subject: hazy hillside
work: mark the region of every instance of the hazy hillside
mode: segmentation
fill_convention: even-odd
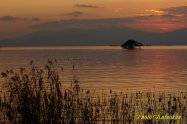
[[[120,45],[124,42],[129,39],[134,39],[143,43],[147,45],[181,45],[186,44],[187,46],[187,38],[186,33],[187,35],[187,29],[179,30],[176,31],[163,34],[161,33],[152,33],[134,30],[132,29],[127,28],[109,27],[111,28],[103,27],[99,27],[101,28],[89,29],[72,29],[57,31],[50,31],[48,30],[36,32],[32,34],[25,36],[12,40],[1,40],[0,43],[1,46],[45,46],[54,45],[52,46],[61,45]]]

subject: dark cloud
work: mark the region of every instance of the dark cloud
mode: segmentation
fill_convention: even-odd
[[[40,19],[41,18],[35,17],[30,20],[34,21],[40,21]]]
[[[165,11],[169,14],[180,15],[186,16],[187,14],[187,6],[180,6],[178,7],[172,7],[164,9],[160,9],[163,11]]]
[[[158,18],[159,17],[164,18],[168,20],[176,19],[179,17],[171,14],[164,14],[162,15],[154,15],[140,16],[132,17],[131,19],[135,21],[142,20],[147,20],[153,18]]]
[[[86,13],[79,11],[73,11],[75,12],[68,13],[65,15],[77,17],[84,15]]]
[[[162,16],[160,17],[170,18],[174,18],[178,17],[172,14],[164,14],[159,16]]]
[[[80,4],[76,4],[75,7],[88,8],[103,8],[95,5]]]
[[[25,18],[21,18],[12,16],[2,16],[4,17],[0,17],[0,21],[8,22],[13,21],[31,21],[29,20],[34,21],[40,21],[40,18],[36,17],[29,19]]]
[[[9,21],[16,21],[25,20],[25,19],[12,16],[2,16],[4,17],[0,17],[0,21],[6,21],[4,22]]]

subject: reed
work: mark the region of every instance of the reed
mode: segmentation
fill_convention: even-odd
[[[3,123],[10,122],[14,124],[94,124],[98,123],[105,124],[109,123],[112,124],[151,124],[155,123],[164,124],[175,124],[173,123],[186,124],[187,122],[187,92],[183,92],[177,91],[171,92],[167,91],[159,92],[155,91],[151,92],[135,91],[137,92],[129,92],[121,90],[88,90],[80,88],[80,83],[76,76],[73,73],[72,77],[71,88],[66,88],[62,86],[63,83],[60,79],[59,73],[57,68],[54,63],[55,62],[49,61],[42,69],[34,65],[33,61],[30,62],[30,67],[26,68],[22,68],[17,72],[10,70],[5,71],[7,72],[2,72],[2,78],[4,79],[3,88],[0,95],[0,112],[2,116],[0,122]],[[182,116],[182,119],[177,120],[165,119],[138,119],[138,113],[144,113],[144,115],[154,115],[159,112],[161,112],[160,116],[164,116],[166,112],[166,114],[171,116],[176,114],[176,113]],[[75,67],[73,65],[73,72]]]

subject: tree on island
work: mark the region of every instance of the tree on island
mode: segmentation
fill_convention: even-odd
[[[143,44],[134,40],[129,40],[127,41],[123,44],[120,46],[126,49],[133,49],[137,47],[143,46]]]

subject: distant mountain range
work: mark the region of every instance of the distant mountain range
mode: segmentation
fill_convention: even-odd
[[[16,39],[1,40],[0,42],[0,46],[52,46],[77,45],[119,45],[123,44],[126,40],[131,39],[133,39],[143,43],[146,45],[187,45],[187,29],[182,29],[167,33],[153,33],[135,30],[134,29],[115,27],[99,27],[101,28],[85,29],[72,29],[57,31],[51,31],[47,30],[43,31],[39,31],[25,36],[20,37]]]

